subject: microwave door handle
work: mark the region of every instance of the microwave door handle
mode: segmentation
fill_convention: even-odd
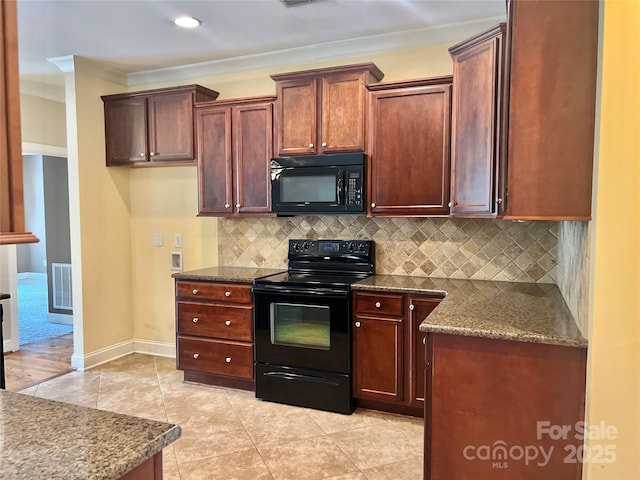
[[[337,183],[336,187],[337,201],[338,205],[342,205],[344,203],[343,199],[344,193],[343,182],[344,184],[344,172],[341,170],[339,170],[338,173]]]

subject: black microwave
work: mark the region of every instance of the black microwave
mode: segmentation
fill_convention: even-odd
[[[279,215],[330,214],[363,214],[365,210],[365,156],[362,152],[325,155],[278,157],[271,160],[271,181],[272,211]]]

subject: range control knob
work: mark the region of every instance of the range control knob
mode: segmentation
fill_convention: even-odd
[[[361,252],[365,252],[366,250],[366,244],[364,243],[360,243],[358,246],[358,251]]]
[[[292,246],[293,251],[298,252],[301,250],[301,246],[299,242],[294,242]]]
[[[308,250],[310,247],[310,242],[306,241],[307,242],[304,242],[303,246],[304,250]]]
[[[353,242],[349,242],[347,246],[349,252],[353,252],[355,248],[355,244]]]

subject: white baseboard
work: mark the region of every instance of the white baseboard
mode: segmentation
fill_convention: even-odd
[[[53,313],[49,312],[47,315],[47,321],[50,323],[60,324],[72,326],[73,324],[73,315],[62,314],[58,313]]]
[[[86,370],[114,360],[133,353],[137,353],[164,357],[175,358],[176,347],[174,343],[157,342],[133,339],[108,347],[99,350],[86,355],[81,355],[73,354],[71,360],[71,368],[79,370]]]

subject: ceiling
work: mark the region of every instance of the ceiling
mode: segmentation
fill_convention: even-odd
[[[478,20],[494,23],[505,17],[505,0],[317,0],[289,8],[280,0],[188,0],[172,1],[148,0],[18,0],[19,59],[21,79],[46,82],[62,72],[48,59],[72,55],[95,61],[107,68],[133,78],[143,72],[156,72],[187,65],[218,65],[241,58],[250,63],[272,56],[273,63],[277,63],[275,54],[291,60],[287,63],[302,63],[304,56],[326,47],[333,55],[383,50],[402,47],[403,41],[423,43],[449,41],[442,34],[456,26],[470,25],[476,33]],[[172,23],[172,18],[188,13],[201,20],[202,26],[193,30],[180,29]]]

